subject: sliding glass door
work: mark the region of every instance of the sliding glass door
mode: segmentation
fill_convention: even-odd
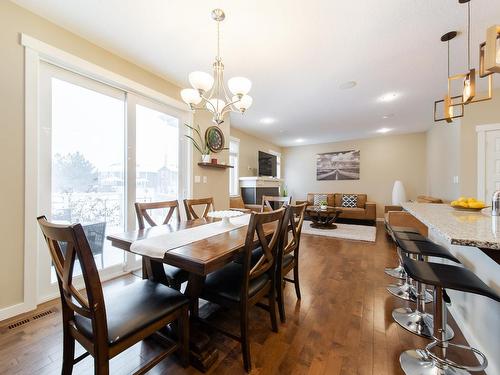
[[[186,176],[184,172],[185,152],[181,143],[183,114],[174,109],[43,62],[40,69],[39,190],[40,213],[46,215],[49,220],[60,223],[81,223],[87,236],[93,255],[103,279],[140,267],[140,259],[113,247],[106,239],[107,234],[136,229],[134,202],[180,199],[185,193]],[[45,245],[42,241],[39,247],[38,268],[39,302],[57,294],[56,274]],[[82,273],[76,264],[75,275]]]

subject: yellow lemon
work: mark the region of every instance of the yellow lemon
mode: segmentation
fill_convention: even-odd
[[[470,202],[468,203],[470,208],[484,208],[485,206],[484,202],[476,201],[472,202]]]
[[[469,206],[468,202],[466,201],[459,201],[458,204],[459,207],[468,208]]]
[[[460,203],[456,200],[455,200],[451,202],[451,206],[458,206],[458,203]]]
[[[467,201],[467,198],[462,196],[458,198],[459,203],[460,202]]]

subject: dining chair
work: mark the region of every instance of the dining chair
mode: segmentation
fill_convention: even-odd
[[[67,225],[58,225],[49,222],[42,216],[37,219],[47,244],[56,272],[61,299],[63,328],[63,354],[62,375],[72,374],[74,365],[91,354],[94,359],[94,373],[98,375],[109,375],[109,360],[138,342],[154,334],[161,337],[163,342],[168,342],[169,346],[139,369],[135,374],[144,374],[173,352],[179,351],[182,365],[187,367],[189,358],[189,329],[188,312],[189,300],[183,294],[169,287],[147,280],[140,280],[117,289],[103,290],[93,255],[81,224]],[[174,342],[155,332],[176,320],[178,329],[178,341]],[[73,282],[74,265],[78,259],[81,270],[85,291],[78,291]],[[86,352],[74,359],[75,341],[79,342]],[[66,255],[61,250],[60,243],[66,243]]]
[[[180,220],[180,214],[179,205],[177,200],[172,201],[152,202],[144,203],[136,202],[135,207],[139,229],[141,230],[145,229],[145,221],[152,227],[157,225],[149,213],[152,210],[166,209],[166,215],[161,225],[169,224],[173,217],[178,223]],[[188,272],[177,267],[163,263],[164,272],[169,286],[179,291],[182,283],[188,280],[189,274]],[[148,263],[143,255],[142,265],[143,277],[146,280],[152,272],[148,268]]]
[[[249,222],[245,240],[243,265],[233,262],[207,276],[201,294],[201,298],[210,301],[227,308],[239,309],[240,317],[240,335],[238,336],[225,331],[218,327],[213,327],[217,330],[241,343],[244,366],[247,372],[251,370],[251,363],[249,339],[249,308],[257,304],[268,310],[273,331],[278,332],[276,311],[275,270],[278,247],[281,240],[285,208],[274,211],[263,213],[252,213]],[[253,265],[251,258],[257,241],[263,250],[260,259]],[[273,232],[266,237],[264,227],[273,226]],[[268,300],[268,306],[259,303],[265,296]]]
[[[203,209],[202,218],[206,218],[209,212],[215,210],[212,196],[207,198],[193,199],[184,199],[184,204],[186,215],[188,220],[198,219],[199,217],[193,207],[200,206],[204,206]]]
[[[291,196],[284,197],[276,196],[271,196],[263,195],[262,197],[261,212],[270,211],[274,210],[275,208],[279,208],[285,205],[289,205],[291,202]],[[275,207],[270,203],[272,202],[278,202],[275,204],[279,207]]]
[[[284,282],[294,283],[297,299],[301,299],[299,279],[299,253],[301,232],[305,214],[307,203],[303,203],[298,205],[291,205],[287,206],[287,212],[285,215],[287,222],[282,244],[279,248],[277,264],[277,272],[276,283],[278,307],[281,322],[285,322],[286,318],[284,304]],[[293,279],[285,277],[293,268]]]

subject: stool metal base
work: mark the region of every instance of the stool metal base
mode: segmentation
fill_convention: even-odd
[[[398,308],[392,311],[392,315],[395,321],[403,328],[419,336],[429,338],[433,338],[433,318],[431,314],[426,313],[418,312],[409,308]],[[450,340],[454,337],[454,333],[451,327],[448,324],[446,327],[446,340]]]
[[[405,279],[406,277],[406,273],[403,267],[401,266],[399,266],[395,268],[385,268],[384,272],[388,275],[395,278],[401,279]]]
[[[406,375],[470,375],[468,371],[448,366],[438,367],[437,363],[427,356],[425,350],[407,350],[400,355],[400,364],[402,369]]]
[[[387,291],[396,297],[413,302],[416,302],[416,297],[417,291],[413,285],[406,283],[404,283],[399,285],[395,284],[391,284],[386,287]],[[425,303],[428,303],[434,301],[432,296],[427,290],[425,293]]]

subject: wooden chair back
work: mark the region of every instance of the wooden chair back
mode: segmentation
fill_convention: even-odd
[[[177,199],[172,201],[153,202],[145,203],[136,202],[135,207],[138,223],[139,229],[145,229],[145,221],[151,226],[157,226],[158,224],[153,220],[147,210],[167,209],[167,213],[164,220],[162,224],[168,224],[176,212],[175,218],[179,223],[180,219],[179,205]]]
[[[193,207],[200,206],[204,206],[203,209],[202,218],[206,218],[209,212],[215,210],[212,196],[208,198],[192,199],[184,199],[184,204],[186,215],[188,220],[198,219],[199,217]]]
[[[276,208],[280,208],[291,203],[291,196],[285,197],[275,196],[271,196],[263,195],[262,198],[262,203],[261,212],[265,212],[267,210],[271,210],[271,211],[275,209],[271,203],[272,202],[278,202],[278,206],[280,206]]]
[[[48,247],[55,269],[59,285],[63,314],[63,324],[69,324],[73,319],[75,313],[92,320],[92,327],[95,342],[106,343],[108,337],[105,306],[102,287],[92,252],[81,224],[67,225],[59,225],[48,222],[45,216],[37,217],[37,219]],[[86,296],[76,289],[73,283],[73,273],[76,259],[78,259],[84,281]],[[63,242],[67,246],[64,254],[60,248]]]
[[[279,254],[279,258],[282,259],[282,257],[288,254],[293,253],[294,258],[298,258],[298,254],[301,232],[302,228],[305,214],[305,210],[307,206],[307,202],[297,205],[291,205],[287,206],[287,213],[285,214],[284,231],[286,232],[283,237],[283,242],[280,248],[281,254]]]
[[[285,208],[281,208],[275,211],[259,213],[252,213],[249,222],[245,243],[245,247],[243,263],[244,275],[242,290],[242,296],[247,296],[249,281],[267,272],[274,275],[276,257],[283,232],[282,230]],[[256,263],[252,264],[252,251],[259,245],[262,249],[262,254]],[[275,225],[275,230],[270,239],[265,235],[264,228],[265,224]],[[254,239],[257,239],[257,246]]]

